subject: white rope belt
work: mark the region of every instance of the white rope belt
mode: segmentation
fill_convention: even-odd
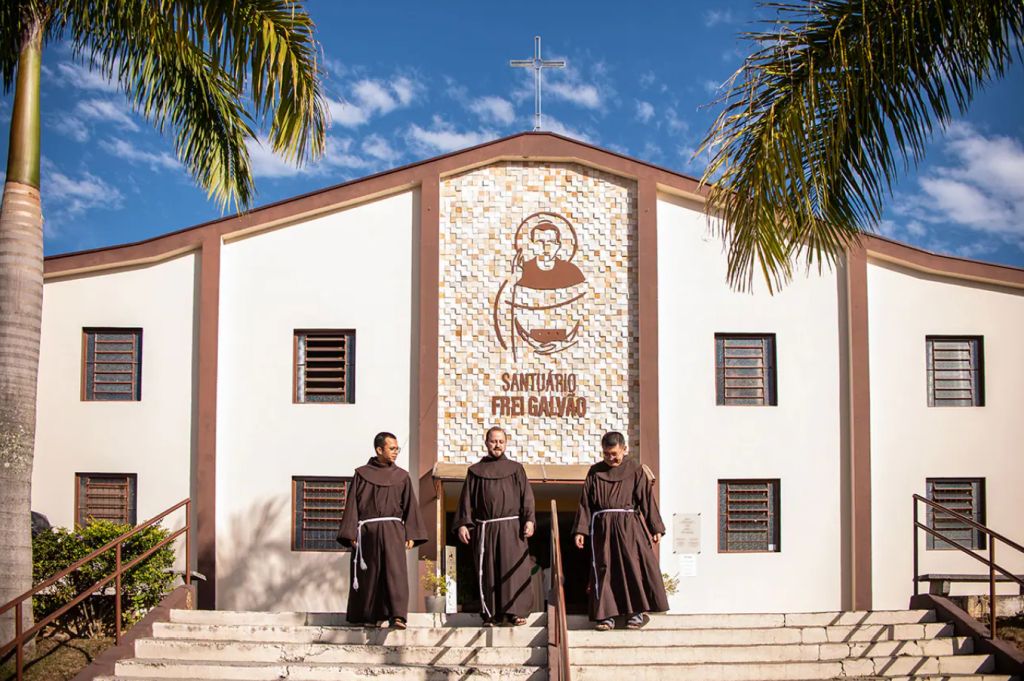
[[[487,618],[493,617],[484,597],[483,584],[483,567],[484,551],[486,536],[486,528],[488,524],[496,522],[515,520],[520,520],[519,516],[509,516],[505,517],[474,521],[480,526],[479,546],[478,577],[482,610],[486,614]]]
[[[592,564],[595,581],[594,580],[595,602],[599,602],[600,596],[600,587],[596,562],[596,551],[594,539],[594,531],[595,521],[599,515],[609,513],[635,513],[635,509],[603,509],[592,513],[590,523],[590,538],[592,558]]]
[[[358,573],[359,569],[366,570],[367,566],[363,558],[362,548],[363,546],[362,533],[363,525],[376,522],[391,521],[404,522],[400,517],[378,517],[364,520],[358,521],[357,526],[357,536],[354,559],[355,568],[352,572],[352,586],[353,590],[359,590]]]

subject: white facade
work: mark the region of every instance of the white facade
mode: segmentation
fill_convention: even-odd
[[[878,607],[904,607],[913,575],[910,530],[913,524],[911,494],[925,495],[926,478],[984,478],[985,524],[1019,543],[1022,537],[1021,492],[1024,487],[1024,418],[1022,339],[1024,335],[1024,292],[925,274],[881,262],[870,262],[868,269],[871,399],[872,546],[875,602]],[[928,407],[926,393],[925,344],[927,335],[983,336],[985,405],[978,407]],[[920,573],[986,573],[985,566],[956,550],[926,550],[923,534],[920,540]],[[997,546],[997,562],[1018,574],[1024,572],[1024,555]],[[956,585],[953,594],[987,593],[988,584]],[[1018,593],[1007,585],[1000,593]]]
[[[217,607],[225,609],[342,611],[348,582],[348,553],[292,551],[292,476],[348,476],[371,455],[372,436],[381,429],[396,432],[403,450],[399,462],[418,480],[430,472],[420,469],[418,424],[431,405],[420,405],[421,219],[426,192],[405,179],[388,192],[374,185],[365,198],[352,198],[258,228],[244,222],[245,235],[224,230],[219,239],[219,290],[216,395],[216,539]],[[673,514],[700,513],[701,548],[694,576],[683,576],[670,606],[677,612],[833,611],[851,605],[851,442],[849,285],[845,269],[799,276],[780,293],[737,293],[725,283],[725,258],[720,241],[710,233],[702,202],[661,189],[656,198],[657,244],[647,257],[656,258],[660,505],[670,532]],[[994,285],[881,261],[868,251],[867,275],[873,607],[906,608],[911,582],[911,494],[924,493],[926,477],[985,478],[986,524],[1020,542],[1024,531],[1018,508],[1024,473],[1020,444],[1024,439],[1024,352],[1024,284]],[[75,472],[138,474],[138,519],[145,519],[196,491],[201,255],[178,251],[127,266],[93,266],[74,275],[48,275],[45,288],[33,506],[60,526],[72,523]],[[298,404],[293,400],[294,332],[303,329],[355,330],[355,404]],[[143,328],[142,401],[86,403],[81,397],[83,327]],[[777,406],[715,406],[715,333],[774,333],[777,357]],[[780,482],[779,552],[719,553],[719,480],[770,479]],[[984,336],[985,407],[929,408],[925,396],[925,335]],[[924,551],[921,572],[981,572],[981,566],[951,551]],[[660,550],[663,570],[672,576],[683,568],[668,539]],[[1009,567],[1024,573],[1024,561],[1004,556]],[[586,164],[563,151],[550,157]],[[531,444],[518,438],[514,445],[525,452]],[[616,172],[611,158],[600,171]]]
[[[415,385],[412,372],[412,241],[418,222],[415,192],[406,192],[285,228],[224,244],[221,269],[220,353],[218,365],[217,525],[218,609],[343,611],[349,575],[347,554],[291,551],[291,479],[303,475],[349,475],[372,455],[372,437],[381,430],[394,431],[405,451],[398,463],[409,467],[409,443],[415,435],[411,406]],[[356,395],[354,404],[293,404],[293,331],[303,329],[353,329],[356,333]]]
[[[32,510],[43,512],[54,526],[72,526],[74,519],[75,473],[137,473],[138,521],[143,521],[190,496],[190,471],[192,467],[195,394],[193,390],[196,304],[194,290],[199,264],[195,254],[185,254],[156,264],[48,281],[45,285],[37,406],[36,456],[32,484]],[[141,328],[144,360],[140,401],[118,402],[82,401],[83,329],[90,327]],[[181,511],[172,518],[170,527],[181,526],[185,517]]]
[[[663,195],[658,202],[659,346],[661,512],[668,528],[674,513],[701,513],[701,547],[695,577],[681,577],[679,593],[671,599],[672,608],[684,612],[760,612],[834,610],[841,608],[842,587],[840,493],[841,486],[840,381],[837,280],[834,273],[798,279],[774,297],[759,288],[753,294],[734,292],[725,282],[725,264],[719,240],[709,237],[707,219],[699,204]],[[780,552],[769,553],[718,553],[718,479],[778,479],[780,483]],[[715,333],[767,333],[776,335],[778,406],[715,406]],[[661,547],[662,570],[672,575],[681,568],[670,541]],[[800,588],[776,588],[796,581]]]

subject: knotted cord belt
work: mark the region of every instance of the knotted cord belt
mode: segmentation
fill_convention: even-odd
[[[481,608],[489,619],[493,617],[484,597],[483,584],[483,569],[484,551],[486,536],[486,528],[488,524],[496,522],[515,520],[520,520],[519,516],[509,516],[505,517],[474,521],[480,526],[478,571],[481,604]]]
[[[405,524],[401,517],[378,517],[364,520],[358,521],[357,526],[357,536],[354,560],[356,569],[353,570],[352,577],[352,586],[353,590],[359,590],[358,573],[359,569],[366,570],[367,566],[363,558],[363,554],[362,549],[363,545],[362,536],[362,529],[364,524],[388,521],[396,521]]]
[[[595,521],[599,515],[609,513],[635,513],[635,509],[620,509],[605,509],[593,512],[591,516],[590,525],[590,538],[592,558],[592,564],[595,580],[594,584],[595,594],[595,602],[599,602],[600,598],[600,586],[596,562],[596,550],[594,538],[594,531]]]

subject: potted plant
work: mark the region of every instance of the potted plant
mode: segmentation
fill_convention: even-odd
[[[438,572],[436,562],[425,558],[421,580],[421,584],[426,594],[426,611],[430,613],[444,613],[447,589],[446,577]]]

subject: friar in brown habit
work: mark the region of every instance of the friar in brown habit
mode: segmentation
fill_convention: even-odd
[[[460,542],[473,545],[474,566],[478,574],[482,616],[485,626],[500,624],[523,625],[532,608],[531,571],[527,540],[534,533],[535,523],[534,497],[523,466],[505,457],[506,435],[502,428],[493,427],[486,432],[485,441],[488,454],[477,463],[469,467],[454,523]]]
[[[574,525],[576,547],[583,549],[589,536],[591,551],[591,569],[589,577],[590,617],[597,622],[596,628],[603,631],[614,628],[616,616],[627,616],[626,628],[636,629],[643,625],[645,612],[659,612],[668,610],[668,603],[661,573],[654,551],[665,530],[653,492],[652,484],[642,466],[626,454],[627,446],[621,432],[608,432],[601,438],[603,461],[591,466],[584,484]]]
[[[394,463],[400,451],[396,437],[392,433],[381,432],[374,439],[375,456],[367,464],[356,469],[348,494],[346,506],[337,540],[343,546],[352,548],[350,585],[347,609],[348,622],[374,626],[386,619],[393,628],[405,629],[407,620],[409,594],[406,550],[426,542],[426,534],[421,522],[411,481],[407,472]]]

